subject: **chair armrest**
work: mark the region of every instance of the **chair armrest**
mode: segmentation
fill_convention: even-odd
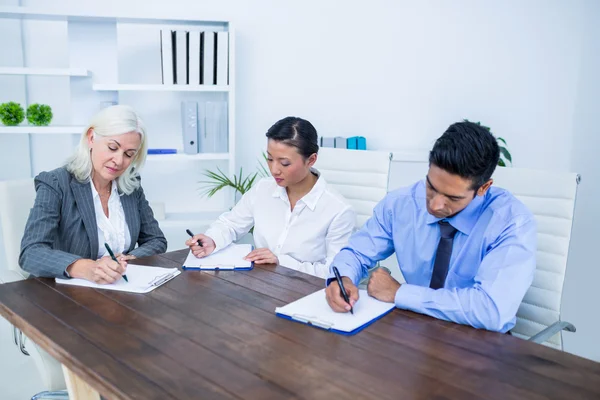
[[[553,336],[560,331],[565,330],[571,332],[576,332],[575,326],[568,322],[564,321],[558,321],[553,324],[549,326],[535,335],[529,338],[528,341],[530,341],[541,344]]]
[[[8,283],[26,279],[27,278],[20,273],[14,270],[6,269],[0,269],[0,283]]]

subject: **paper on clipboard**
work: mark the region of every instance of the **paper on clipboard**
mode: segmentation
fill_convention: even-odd
[[[231,244],[230,245],[206,257],[200,258],[196,258],[190,251],[183,265],[183,269],[216,270],[250,270],[253,266],[252,262],[243,259],[254,249],[251,244]]]
[[[128,283],[123,278],[111,284],[99,284],[82,279],[75,278],[71,279],[66,279],[56,278],[55,281],[60,284],[88,287],[99,289],[113,290],[136,293],[147,293],[162,285],[175,277],[182,272],[176,268],[166,268],[140,265],[132,264],[128,264],[126,274],[129,281]]]

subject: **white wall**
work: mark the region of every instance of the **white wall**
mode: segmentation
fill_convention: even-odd
[[[600,11],[600,3],[589,0],[584,34],[581,64],[573,125],[573,144],[571,154],[571,170],[581,174],[582,180],[579,186],[568,268],[564,290],[563,313],[564,319],[576,325],[577,333],[563,335],[566,349],[577,354],[600,361],[600,289],[600,257],[598,253],[600,234],[600,213],[598,207],[600,199],[600,169],[598,165],[598,152],[600,148],[600,131],[598,127],[598,112],[600,104],[600,27],[597,22]]]
[[[600,360],[592,339],[600,335],[599,319],[588,317],[594,310],[590,304],[600,304],[600,295],[593,295],[591,275],[599,278],[598,266],[583,268],[591,256],[586,250],[598,236],[592,221],[598,222],[593,207],[598,194],[593,144],[598,144],[593,115],[598,99],[598,28],[593,28],[591,21],[598,13],[598,5],[592,0],[528,0],[485,1],[403,0],[281,2],[277,0],[169,0],[53,0],[54,7],[65,5],[79,8],[100,7],[116,11],[153,10],[176,16],[194,15],[198,18],[231,20],[236,26],[237,136],[237,164],[252,169],[265,145],[264,133],[277,119],[291,114],[310,119],[322,135],[366,135],[370,149],[428,148],[450,123],[465,118],[479,120],[492,127],[493,132],[507,139],[517,167],[583,172],[572,257],[565,292],[565,315],[578,325],[577,344],[569,336],[565,339],[567,350]],[[23,0],[23,4],[47,4],[49,0]],[[1,5],[15,0],[0,0]]]
[[[194,15],[199,18],[232,20],[237,30],[237,136],[238,162],[254,169],[256,158],[264,147],[264,132],[279,118],[292,114],[310,119],[322,135],[365,135],[371,149],[428,148],[450,123],[463,118],[482,121],[508,140],[517,166],[567,170],[570,166],[571,135],[582,42],[582,19],[585,14],[585,0],[566,2],[558,0],[510,0],[501,2],[472,0],[450,2],[442,0],[345,2],[309,0],[298,2],[230,0],[226,1],[190,0],[54,0],[51,4],[87,8],[99,5],[114,12],[150,9],[180,16]],[[47,0],[23,0],[25,4],[48,4]]]

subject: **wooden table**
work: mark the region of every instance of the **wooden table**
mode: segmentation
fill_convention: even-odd
[[[0,313],[64,365],[69,374],[71,398],[98,398],[98,393],[108,399],[219,399],[223,398],[266,399],[306,398],[311,399],[471,399],[475,398],[506,399],[571,399],[600,398],[600,364],[507,335],[477,330],[397,309],[355,336],[338,335],[276,317],[273,309],[322,288],[323,280],[282,267],[258,266],[247,272],[186,272],[150,293],[143,295],[59,285],[48,279],[35,279],[0,285]],[[179,251],[140,260],[142,264],[168,267],[181,266],[187,252]],[[87,395],[77,394],[77,390],[87,391]]]

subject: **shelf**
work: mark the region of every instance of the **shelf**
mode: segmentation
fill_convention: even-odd
[[[95,91],[173,91],[196,92],[230,92],[230,86],[202,85],[174,85],[152,84],[94,84],[91,88]]]
[[[150,154],[146,157],[148,161],[178,161],[187,160],[191,161],[202,160],[227,160],[231,157],[229,153],[204,153],[192,154],[178,153],[176,154]]]
[[[0,126],[0,134],[82,134],[86,127],[84,126],[16,126]]]
[[[64,9],[57,7],[50,8],[38,7],[8,6],[0,6],[0,18],[45,20],[55,21],[92,22],[101,22],[150,23],[173,24],[184,23],[190,25],[209,26],[213,26],[217,28],[224,28],[228,26],[228,21],[213,20],[199,21],[192,17],[183,15],[175,18],[165,18],[163,12],[151,10],[151,8],[144,11],[139,9],[134,13],[120,13],[119,15],[100,11],[89,12],[89,10],[68,8]]]
[[[84,77],[89,76],[89,71],[85,69],[79,68],[44,68],[22,67],[0,67],[0,75],[28,75],[51,76],[65,76]]]

